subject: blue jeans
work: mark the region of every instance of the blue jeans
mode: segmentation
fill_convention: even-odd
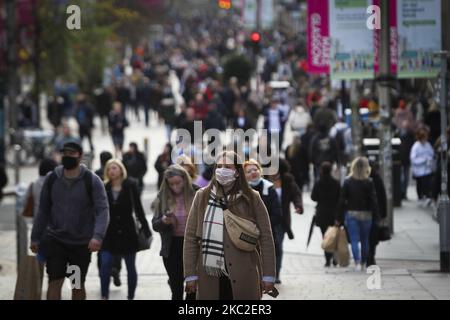
[[[102,262],[100,272],[101,286],[101,290],[102,298],[109,298],[109,288],[112,266],[113,268],[114,255],[107,251],[101,251],[101,256]],[[128,287],[128,299],[134,299],[135,290],[137,285],[137,274],[135,261],[136,259],[136,252],[131,254],[125,255],[123,257],[125,261],[127,269]]]
[[[349,234],[351,245],[353,257],[356,263],[364,264],[368,261],[369,243],[369,237],[372,224],[372,220],[359,220],[352,217],[346,214],[345,223],[347,227]],[[361,252],[360,254],[359,244],[361,241]]]

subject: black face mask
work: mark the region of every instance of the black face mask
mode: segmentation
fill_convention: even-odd
[[[62,164],[64,168],[64,169],[69,170],[74,169],[78,164],[78,158],[74,157],[67,156],[63,156],[62,159]]]

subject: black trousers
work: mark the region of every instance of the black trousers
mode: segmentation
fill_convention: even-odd
[[[419,199],[428,198],[432,197],[431,196],[432,182],[432,174],[424,176],[415,178],[417,183],[416,188],[417,186],[417,194]]]
[[[231,283],[230,279],[226,276],[221,276],[219,280],[219,300],[233,300],[233,295],[232,290]]]
[[[169,255],[167,258],[163,258],[164,265],[166,270],[169,277],[169,284],[171,289],[172,295],[172,300],[183,300],[184,286],[183,254],[183,247],[184,237],[174,237],[173,236]],[[195,300],[195,293],[193,294],[189,294],[186,296],[186,300]]]
[[[325,258],[326,260],[326,264],[328,265],[330,264],[333,257],[333,253],[331,253],[324,251]],[[328,228],[328,226],[320,226],[321,232],[322,232],[322,236],[324,236]]]

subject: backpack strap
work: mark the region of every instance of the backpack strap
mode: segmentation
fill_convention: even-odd
[[[52,187],[54,183],[57,178],[57,174],[56,174],[55,170],[49,175],[47,183],[48,199],[49,206],[51,209],[52,205],[52,197],[51,193],[52,191]]]
[[[90,206],[94,206],[93,191],[93,185],[92,187],[93,181],[93,175],[91,171],[90,170],[86,170],[84,175],[83,178],[85,186],[86,191],[88,196]]]
[[[93,186],[92,188],[93,180],[93,175],[91,171],[87,169],[83,177],[84,182],[89,201],[89,205],[92,206],[94,205],[93,194]],[[50,205],[51,208],[52,205],[52,199],[51,195],[52,187],[54,183],[58,177],[55,171],[53,171],[48,178],[47,186],[48,194],[48,201]]]

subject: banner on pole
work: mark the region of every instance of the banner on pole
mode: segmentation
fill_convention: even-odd
[[[330,47],[329,24],[328,4],[328,0],[308,0],[307,39],[308,65],[308,72],[312,74],[329,74],[330,66]]]

